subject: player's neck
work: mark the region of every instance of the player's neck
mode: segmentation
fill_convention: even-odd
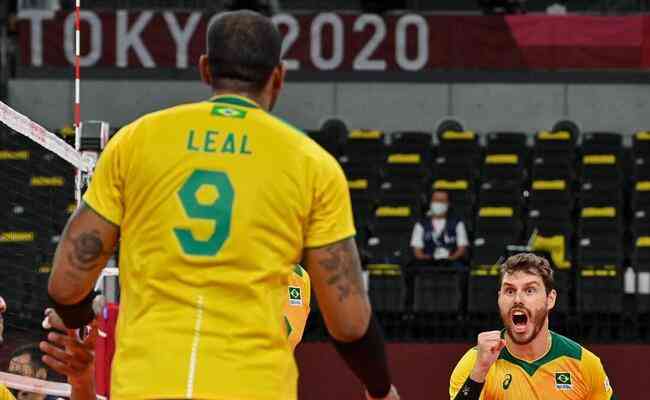
[[[506,335],[507,349],[513,356],[519,359],[530,362],[540,359],[547,354],[551,347],[552,340],[547,323],[540,331],[534,340],[527,344],[520,345],[513,342],[511,338]]]

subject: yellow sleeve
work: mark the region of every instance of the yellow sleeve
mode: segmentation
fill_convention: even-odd
[[[287,335],[290,346],[293,350],[299,344],[302,338],[310,310],[310,278],[307,272],[301,266],[296,265],[292,274],[289,280],[289,295],[285,304],[285,322],[287,330]],[[292,286],[297,286],[300,290],[300,300],[298,301],[296,296],[291,295]]]
[[[113,136],[100,156],[92,177],[89,187],[83,197],[84,202],[97,213],[110,222],[118,226],[121,224],[124,212],[123,196],[124,190],[124,179],[128,165],[128,155],[127,150],[129,146],[125,143],[128,138],[129,134],[133,128],[133,123],[121,129],[117,134]]]
[[[588,399],[591,400],[614,400],[615,398],[612,387],[606,374],[603,366],[599,358],[585,349],[583,349],[584,354],[583,359],[586,372],[591,385],[591,393]]]
[[[8,389],[7,387],[2,384],[0,384],[0,400],[16,400],[14,396],[12,394]]]
[[[450,399],[453,400],[469,376],[476,362],[477,352],[476,348],[469,349],[458,363],[451,374],[449,391]]]
[[[312,205],[306,229],[305,247],[318,247],[330,244],[355,235],[355,230],[349,191],[346,178],[338,162],[328,154],[321,158],[322,162],[316,166]]]

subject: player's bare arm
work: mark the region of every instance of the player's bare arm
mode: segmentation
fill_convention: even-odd
[[[119,228],[113,224],[107,221],[83,203],[71,217],[63,233],[55,254],[52,272],[49,279],[48,288],[48,293],[52,301],[58,305],[57,311],[70,328],[79,326],[70,326],[68,314],[82,312],[72,306],[82,306],[86,300],[84,308],[88,315],[92,316],[92,299],[87,299],[102,269],[112,254],[118,238]],[[67,314],[61,307],[70,306]]]
[[[323,247],[306,249],[305,254],[305,263],[308,269],[317,298],[330,334],[336,339],[344,342],[358,339],[366,332],[371,314],[371,307],[363,283],[360,260],[354,238],[349,238]]]
[[[386,359],[384,344],[381,332],[371,315],[371,308],[362,279],[361,264],[354,238],[351,237],[324,247],[307,249],[305,253],[305,262],[311,276],[313,286],[329,332],[333,338],[335,347],[341,356],[355,374],[366,386],[366,399],[399,400],[399,395],[392,385]]]

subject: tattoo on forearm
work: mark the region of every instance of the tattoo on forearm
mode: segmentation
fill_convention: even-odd
[[[363,295],[364,293],[360,264],[359,260],[350,241],[346,240],[333,245],[327,248],[328,257],[320,260],[319,265],[325,269],[329,274],[326,283],[337,288],[339,296],[339,301],[342,302],[352,295]]]
[[[76,237],[72,237],[68,239],[71,242],[72,248],[67,254],[67,258],[70,264],[76,268],[85,271],[89,271],[95,268],[95,262],[99,259],[102,254],[103,248],[103,244],[101,239],[97,230],[93,230],[89,232],[84,232]]]

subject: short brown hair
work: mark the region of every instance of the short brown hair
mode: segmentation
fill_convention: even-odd
[[[544,284],[546,292],[547,293],[554,289],[554,283],[553,270],[548,261],[544,258],[531,253],[519,253],[509,257],[501,266],[500,271],[500,285],[503,281],[504,274],[511,274],[518,271],[522,271],[534,275],[540,276]]]

